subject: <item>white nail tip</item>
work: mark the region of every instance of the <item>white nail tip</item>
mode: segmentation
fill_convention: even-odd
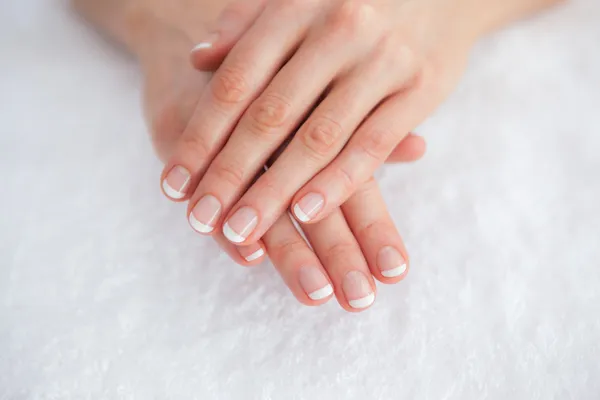
[[[389,278],[392,278],[397,277],[401,275],[405,272],[407,268],[407,267],[406,263],[401,266],[393,269],[382,271],[381,272],[382,276]]]
[[[234,243],[240,243],[244,242],[246,238],[245,238],[237,233],[230,227],[228,223],[224,223],[226,224],[223,227],[223,233],[228,240]]]
[[[261,249],[246,257],[245,256],[245,260],[248,262],[251,262],[256,260],[263,256],[265,254],[263,249],[261,247]]]
[[[327,284],[326,286],[320,289],[310,293],[307,295],[313,300],[321,300],[330,296],[334,291],[331,285]]]
[[[361,309],[369,307],[374,302],[375,298],[375,295],[376,294],[372,293],[367,296],[360,299],[353,300],[349,300],[349,305],[353,308],[357,309]]]
[[[163,191],[164,191],[167,196],[173,199],[180,199],[184,197],[186,195],[183,192],[176,190],[170,186],[169,185],[165,179],[162,184]]]
[[[202,42],[198,44],[192,49],[192,52],[208,49],[212,47],[212,43],[206,42]]]
[[[310,221],[310,217],[302,211],[302,210],[298,204],[297,204],[293,207],[293,211],[296,217],[302,222],[306,222]]]
[[[193,214],[194,213],[190,213],[189,220],[189,222],[192,228],[196,231],[200,233],[209,233],[213,231],[214,227],[204,224],[197,220]]]

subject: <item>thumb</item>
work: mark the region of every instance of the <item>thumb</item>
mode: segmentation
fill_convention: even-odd
[[[236,0],[229,4],[222,12],[216,22],[214,27],[204,40],[197,44],[191,51],[191,61],[194,68],[203,71],[215,71],[223,61],[227,55],[243,35],[252,25],[264,8],[267,0]]]

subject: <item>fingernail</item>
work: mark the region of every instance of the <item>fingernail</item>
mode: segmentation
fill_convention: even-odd
[[[194,230],[200,233],[211,233],[214,229],[214,223],[217,219],[221,210],[221,204],[217,198],[211,195],[207,195],[202,197],[192,210],[189,217],[189,222]]]
[[[302,222],[307,222],[311,220],[323,207],[325,201],[323,196],[319,194],[315,193],[310,193],[306,195],[294,206],[293,211],[296,217]]]
[[[325,276],[318,267],[310,266],[303,266],[299,272],[299,277],[300,285],[308,296],[310,298],[315,301],[324,299],[330,296],[334,292],[333,288]]]
[[[167,175],[163,181],[162,186],[163,190],[167,196],[173,199],[180,199],[184,197],[190,182],[191,175],[189,171],[183,167],[179,166],[175,166]]]
[[[247,262],[252,262],[262,257],[265,253],[263,249],[260,245],[256,244],[252,244],[252,245],[240,247],[236,247],[239,253]]]
[[[243,207],[236,211],[233,215],[225,224],[223,227],[223,232],[228,240],[234,243],[240,243],[244,242],[258,224],[258,216],[254,209],[247,207]]]
[[[391,278],[397,277],[403,274],[407,269],[407,265],[405,260],[401,253],[393,247],[389,246],[386,246],[379,251],[377,258],[377,264],[381,272],[382,276],[386,277]]]
[[[352,271],[347,273],[343,281],[343,290],[350,306],[356,309],[361,309],[369,307],[375,301],[375,295],[368,279],[362,272],[356,271]]]
[[[192,50],[192,52],[195,52],[204,50],[212,48],[215,42],[216,43],[219,38],[219,33],[214,32],[216,33],[213,33],[209,34],[205,40],[197,44]]]

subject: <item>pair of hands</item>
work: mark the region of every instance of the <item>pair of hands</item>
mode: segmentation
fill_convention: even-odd
[[[154,117],[155,146],[167,163],[161,180],[165,194],[175,201],[189,200],[188,214],[191,226],[200,233],[211,234],[236,260],[251,263],[261,260],[265,249],[291,290],[303,304],[319,305],[335,293],[341,305],[350,312],[362,309],[373,303],[375,292],[373,277],[387,284],[400,281],[407,272],[407,254],[371,175],[391,154],[405,160],[417,159],[425,149],[421,138],[406,135],[442,101],[457,79],[475,34],[464,27],[447,0],[397,1],[328,0],[300,1],[255,0],[231,4],[224,12],[212,34],[195,47],[191,58],[196,69],[216,71],[213,77],[190,70],[178,77],[187,76],[170,107],[150,107],[149,115]],[[286,212],[290,203],[313,249],[311,249],[296,230]],[[293,132],[297,132],[268,171],[261,175],[262,169]]]

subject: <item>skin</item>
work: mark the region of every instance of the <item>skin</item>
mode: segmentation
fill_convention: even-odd
[[[242,245],[256,242],[288,208],[304,224],[320,222],[349,199],[386,159],[407,134],[436,109],[456,84],[464,68],[470,48],[479,37],[503,21],[526,14],[551,1],[391,0],[253,0],[234,3],[224,12],[216,25],[194,51],[193,60],[198,69],[216,64],[218,68],[163,171],[162,180],[170,183],[172,170],[186,171],[190,183],[180,192],[184,199],[189,198],[189,211],[200,216],[202,207],[195,208],[206,195],[215,198],[220,206],[206,223],[212,229],[222,227],[229,240]],[[294,133],[292,140],[271,168],[254,181],[269,158]]]
[[[244,258],[260,249],[264,250],[292,292],[301,303],[311,306],[323,304],[330,299],[331,295],[319,300],[310,299],[300,283],[299,274],[302,268],[308,266],[318,269],[334,288],[339,303],[348,311],[360,311],[350,306],[343,290],[343,278],[349,272],[358,271],[365,277],[373,292],[375,288],[374,278],[389,284],[397,283],[405,277],[407,271],[400,276],[391,278],[383,276],[377,265],[377,254],[381,248],[391,246],[397,249],[408,263],[408,255],[400,237],[388,213],[374,179],[363,184],[360,190],[328,219],[305,230],[308,244],[297,231],[288,215],[282,215],[257,243],[244,247],[231,244],[219,231],[213,237],[235,262],[245,266],[255,265],[263,261],[264,255],[248,263]],[[144,74],[144,109],[154,147],[159,158],[164,161],[171,157],[210,80],[210,73],[196,71],[189,60],[189,48],[194,42],[194,38],[206,33],[201,31],[183,30],[184,23],[166,22],[150,15],[140,16],[136,9],[132,16],[122,2],[111,5],[84,2],[76,4],[80,11],[137,56]],[[418,160],[425,153],[425,143],[422,138],[411,134],[390,155],[388,162],[406,162]],[[364,214],[364,203],[367,199],[377,205],[371,214]],[[113,23],[121,18],[127,25]],[[136,27],[132,32],[127,29],[128,24]]]
[[[264,248],[284,280],[301,304],[320,305],[332,296],[313,301],[302,286],[301,271],[308,266],[319,271],[333,287],[339,303],[348,311],[361,311],[350,304],[354,287],[347,285],[348,276],[359,274],[374,295],[374,278],[385,283],[398,283],[408,272],[391,278],[382,275],[379,263],[382,250],[393,248],[408,266],[408,255],[371,175],[375,167],[385,160],[412,161],[422,156],[425,148],[423,139],[406,133],[432,110],[450,90],[460,74],[470,46],[480,33],[546,5],[551,1],[487,2],[486,6],[462,4],[465,12],[450,25],[442,23],[443,15],[427,12],[409,1],[375,2],[381,14],[401,16],[384,24],[386,37],[362,31],[364,24],[351,25],[339,13],[341,3],[361,3],[365,2],[308,1],[327,17],[314,20],[315,10],[307,11],[303,35],[288,32],[286,37],[295,44],[292,53],[263,40],[268,36],[283,36],[280,31],[269,32],[289,25],[260,27],[261,20],[273,20],[267,11],[278,12],[281,2],[249,1],[230,4],[224,11],[224,2],[207,1],[127,0],[75,0],[75,5],[85,16],[139,57],[146,79],[145,110],[157,154],[166,164],[162,179],[177,165],[185,165],[192,175],[189,191],[179,201],[190,199],[189,216],[198,200],[207,192],[215,193],[223,203],[218,225],[244,204],[260,210],[259,224],[240,247],[227,241],[219,228],[211,233],[234,260],[246,266],[261,262],[262,256],[249,263],[242,258]],[[312,249],[296,230],[285,211],[295,194],[297,200],[308,191],[320,191],[327,199],[321,211],[302,228]],[[230,72],[241,71],[265,79],[238,98]],[[305,152],[310,139],[318,146],[331,136],[324,125],[312,121],[336,121],[332,126],[342,127],[319,155]],[[297,134],[268,171],[257,178],[266,162],[291,132]],[[213,41],[191,55],[195,69],[216,70],[214,77],[194,70],[188,61],[190,48],[208,38]],[[315,73],[306,66],[311,57],[324,60],[329,75]],[[329,46],[336,51],[349,38],[357,38],[357,47],[348,52],[326,52]],[[265,132],[251,132],[248,127],[266,115]],[[271,109],[271,99],[284,99],[277,94],[286,90],[294,96]],[[236,173],[217,172],[233,158],[238,162]],[[318,106],[309,97],[326,89],[328,94]],[[242,69],[235,65],[245,59],[258,60]],[[233,89],[234,101],[215,103],[231,94]],[[338,122],[342,115],[354,121]],[[326,112],[338,110],[333,119]],[[291,60],[283,67],[282,56]],[[288,111],[296,116],[287,122]],[[393,14],[392,10],[404,10],[404,14]],[[443,47],[435,38],[444,37]],[[288,108],[279,114],[281,104]],[[465,23],[474,20],[478,27]],[[227,176],[241,178],[233,182]]]

